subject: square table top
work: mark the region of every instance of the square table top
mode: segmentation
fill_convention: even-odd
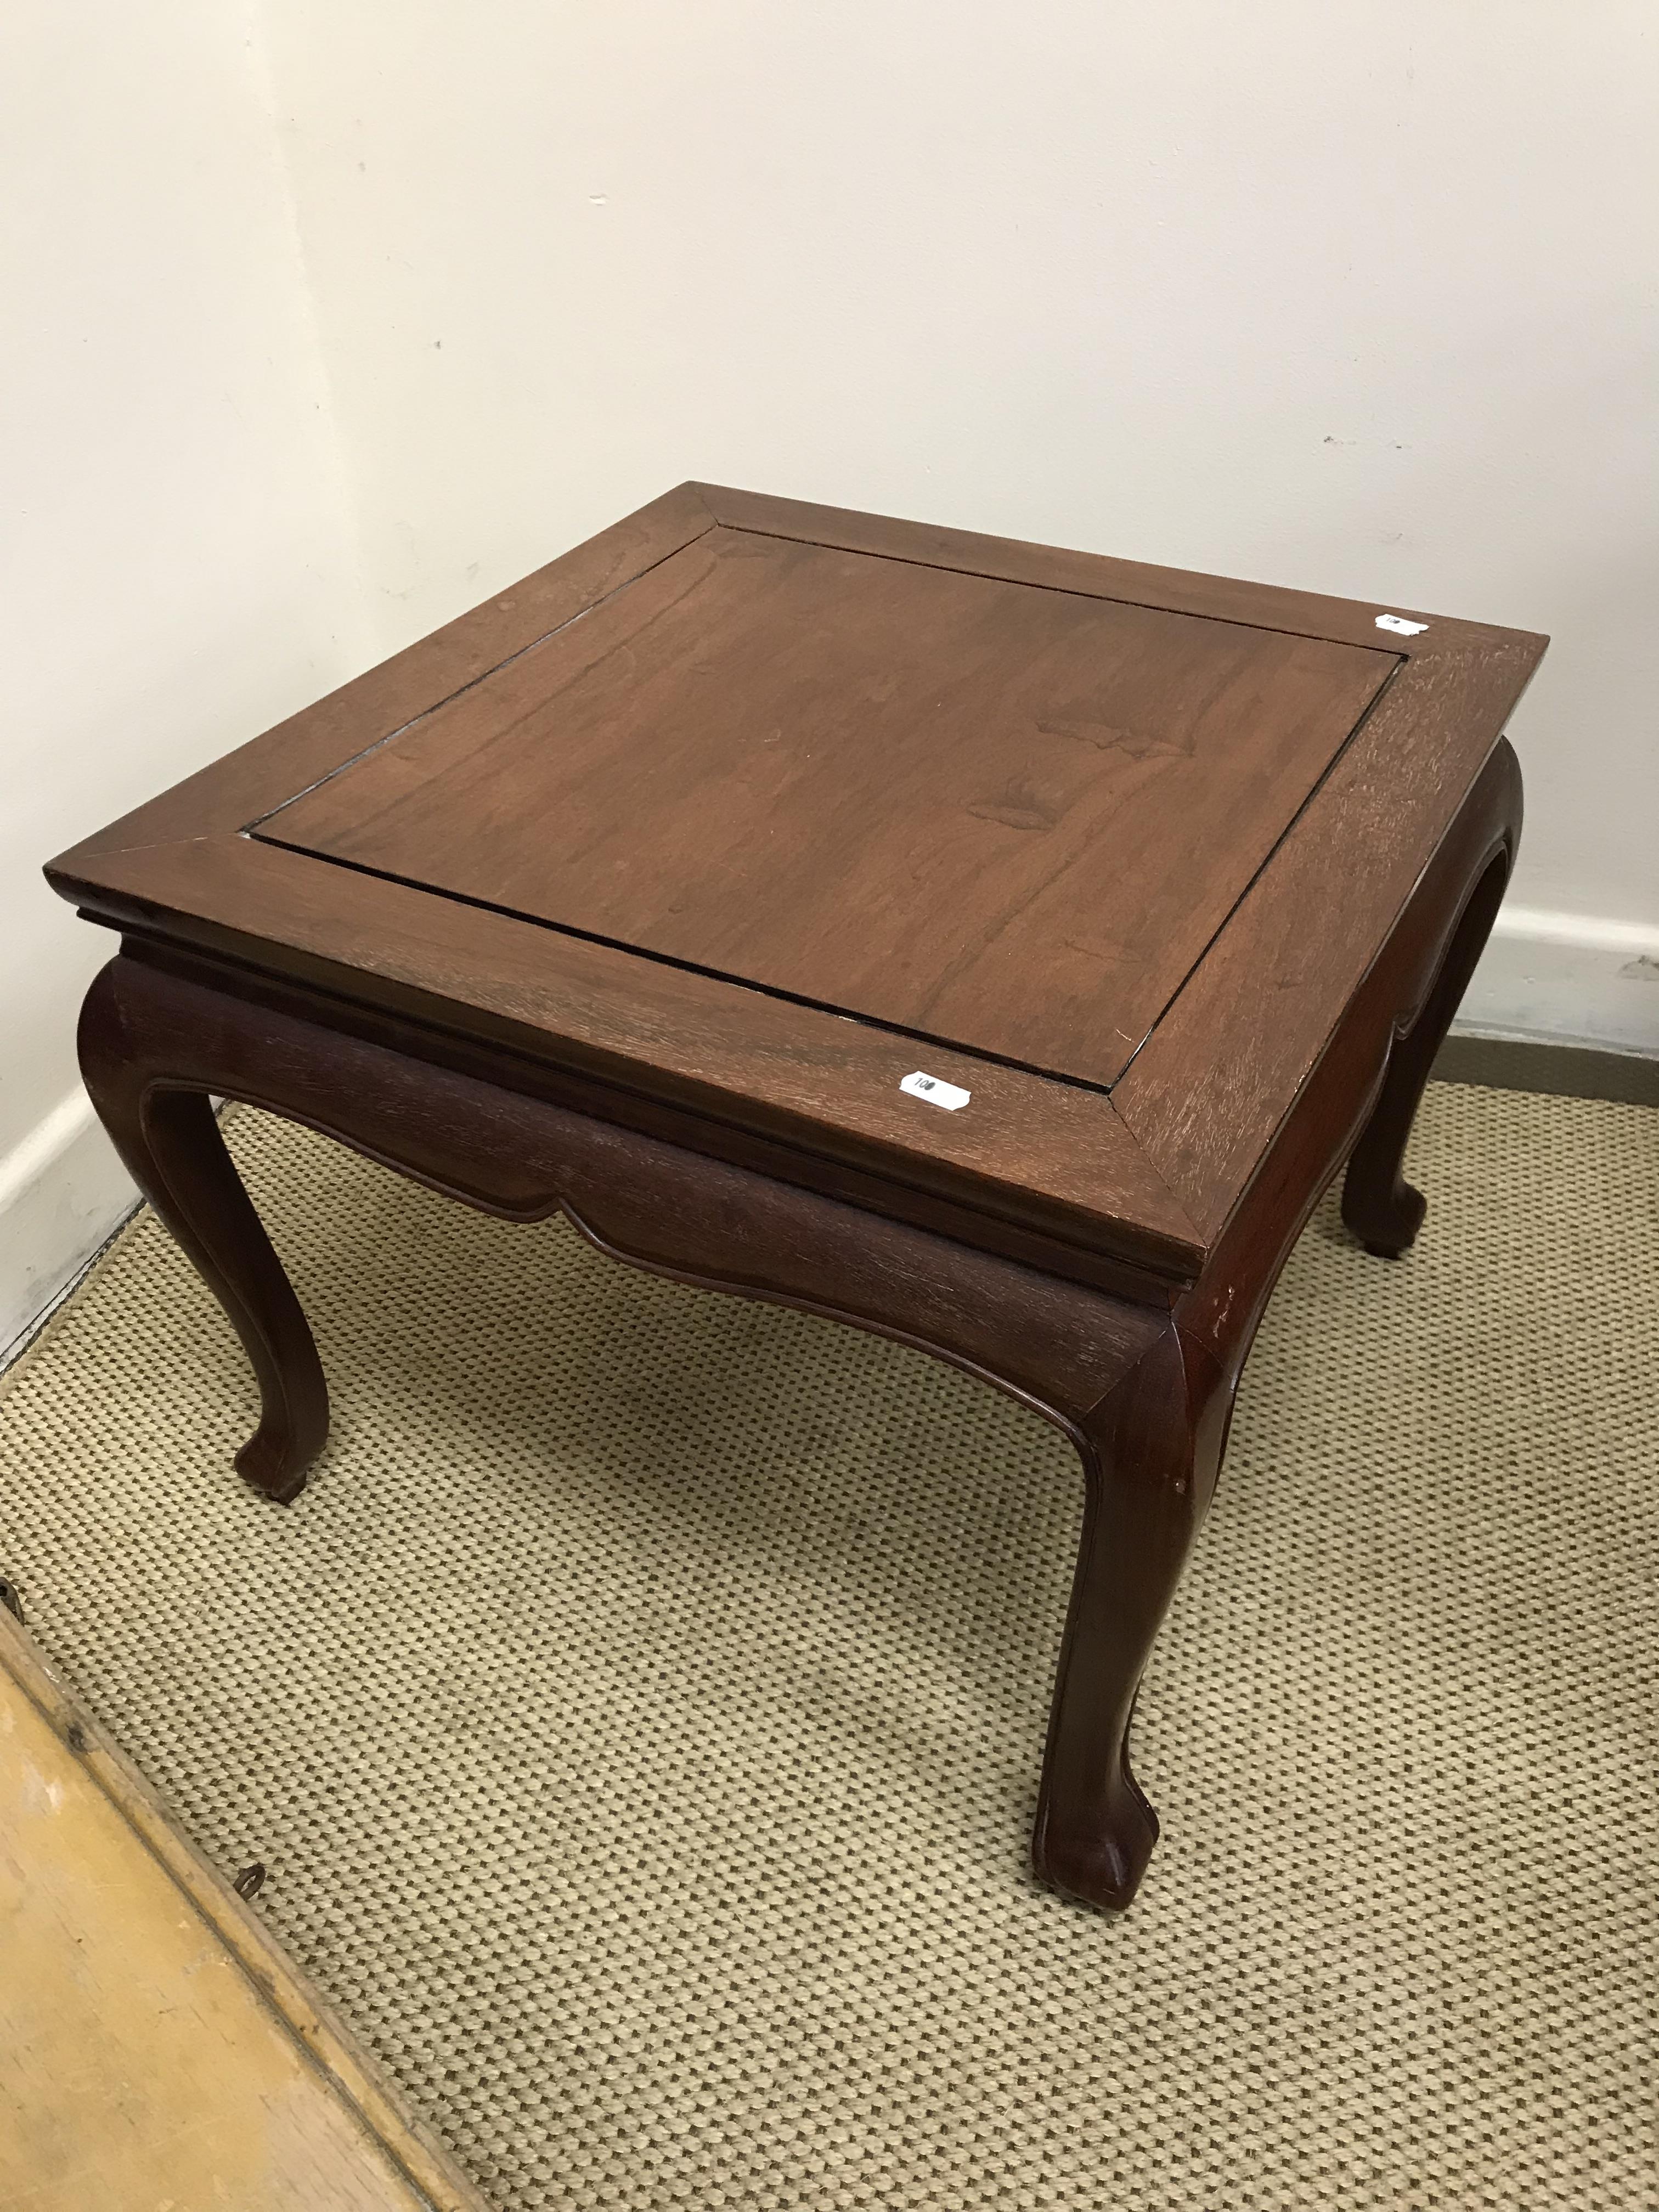
[[[54,862],[53,883],[92,914],[495,1041],[686,1110],[1182,1276],[1201,1259],[1485,759],[1544,646],[1528,635],[700,486],[683,486]],[[1138,1140],[1136,1119],[1190,1120],[1202,1106],[1204,1158],[1182,1174],[1179,1143]]]

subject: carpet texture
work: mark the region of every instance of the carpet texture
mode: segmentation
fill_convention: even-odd
[[[1036,1417],[926,1358],[806,1317],[675,1286],[607,1263],[562,1224],[517,1228],[473,1216],[275,1120],[240,1114],[231,1139],[313,1319],[335,1389],[337,1433],[308,1494],[285,1511],[246,1492],[229,1461],[252,1422],[252,1382],[229,1331],[160,1227],[142,1216],[7,1382],[0,1403],[0,1570],[21,1583],[39,1641],[222,1867],[264,1858],[270,1923],[505,2212],[566,2207],[1206,2208],[1659,2205],[1659,1115],[1640,1108],[1437,1086],[1413,1147],[1431,1212],[1418,1253],[1393,1266],[1354,1250],[1327,1203],[1293,1255],[1248,1370],[1223,1486],[1141,1696],[1136,1764],[1165,1827],[1137,1906],[1119,1921],[1065,1905],[1030,1881],[1024,1853],[1081,1499],[1069,1449]]]

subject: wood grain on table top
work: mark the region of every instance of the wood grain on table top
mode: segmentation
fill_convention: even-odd
[[[1004,1219],[1103,1246],[1177,1277],[1192,1273],[1201,1249],[1189,1221],[1102,1093],[934,1047],[926,1052],[928,1070],[971,1091],[972,1109],[951,1114],[902,1094],[898,1084],[922,1056],[912,1041],[839,1017],[386,881],[253,840],[219,836],[101,858],[97,893],[103,910],[138,932],[186,943],[517,1050],[794,1146],[966,1201]]]
[[[260,823],[258,836],[1043,1071],[1110,1085],[1397,662],[1395,655],[720,528],[676,554],[600,607]]]
[[[1546,642],[1525,633],[1434,617],[1407,640],[1376,629],[1378,607],[706,486],[684,485],[66,854],[48,872],[91,914],[486,1035],[837,1159],[1076,1237],[1182,1274],[1237,1200],[1498,736]],[[897,1096],[897,1075],[917,1065],[974,1091],[974,1108],[953,1116]]]

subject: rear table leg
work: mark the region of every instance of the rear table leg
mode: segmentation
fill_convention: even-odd
[[[1342,1220],[1370,1254],[1398,1258],[1413,1243],[1426,1212],[1426,1200],[1402,1176],[1404,1152],[1431,1068],[1491,931],[1506,884],[1510,855],[1505,851],[1492,861],[1468,900],[1429,994],[1412,1028],[1393,1042],[1378,1099],[1349,1159],[1341,1201]]]

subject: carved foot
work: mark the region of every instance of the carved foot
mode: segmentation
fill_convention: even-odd
[[[1363,1209],[1356,1205],[1351,1215],[1345,1187],[1344,1218],[1351,1230],[1359,1237],[1366,1252],[1373,1256],[1392,1259],[1401,1258],[1414,1242],[1426,1216],[1427,1200],[1420,1191],[1397,1175],[1392,1189],[1380,1200]]]
[[[1126,1910],[1136,1893],[1160,1832],[1158,1816],[1140,1790],[1129,1767],[1126,1737],[1111,1762],[1110,1776],[1092,1810],[1094,1833],[1067,1830],[1054,1821],[1052,1812],[1040,1819],[1033,1838],[1033,1865],[1039,1877],[1065,1897],[1108,1911]]]
[[[213,1075],[203,1068],[203,1059],[226,1042],[179,1029],[179,1010],[166,976],[118,958],[94,980],[83,1006],[79,1036],[82,1070],[94,1106],[135,1181],[173,1233],[231,1321],[254,1367],[263,1405],[258,1428],[236,1455],[237,1468],[251,1484],[275,1500],[287,1503],[299,1493],[328,1433],[328,1399],[321,1366],[303,1313],[222,1142],[207,1093],[232,1085],[234,1053]]]

